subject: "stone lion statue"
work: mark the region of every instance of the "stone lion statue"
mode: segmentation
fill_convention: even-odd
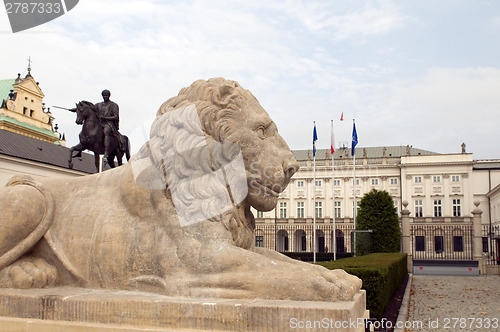
[[[0,213],[0,286],[25,289],[60,286],[148,291],[174,296],[262,299],[317,300],[325,301],[350,300],[361,287],[361,280],[340,270],[331,271],[319,266],[290,259],[274,251],[255,247],[254,240],[255,221],[250,208],[265,211],[275,208],[279,193],[285,188],[298,165],[287,145],[279,134],[275,124],[253,95],[236,82],[218,78],[195,82],[161,105],[151,131],[150,139],[128,164],[102,173],[73,179],[49,179],[37,180],[24,176],[16,176],[1,190]]]

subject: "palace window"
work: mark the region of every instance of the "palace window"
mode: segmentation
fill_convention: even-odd
[[[452,182],[460,182],[460,176],[458,175],[452,175]]]
[[[423,217],[423,201],[421,200],[415,200],[415,217],[419,218]]]
[[[482,251],[483,253],[487,253],[489,250],[488,239],[489,241],[488,237],[482,237]]]
[[[297,202],[297,218],[304,218],[304,202]]]
[[[441,176],[440,176],[436,175],[438,176],[433,176],[433,182],[436,183],[440,183],[441,181]]]
[[[354,180],[353,178],[353,185],[354,185],[358,186],[360,182],[359,179]]]
[[[341,183],[340,179],[335,179],[334,182],[334,186],[340,186],[341,184]]]
[[[279,214],[280,212],[280,218],[287,218],[287,206],[286,202],[281,202],[279,203],[280,207]]]
[[[302,180],[297,180],[296,183],[297,183],[297,187],[304,187],[304,181]]]
[[[335,201],[334,204],[335,214],[335,218],[341,218],[341,202],[339,201]]]
[[[357,209],[356,214],[359,212],[360,207],[360,203],[361,202],[357,201],[356,202]],[[354,201],[353,203],[353,207],[352,212],[353,210],[353,216],[354,214]]]
[[[422,183],[422,176],[415,176],[414,178],[414,182],[417,183]]]
[[[264,237],[262,236],[255,236],[255,247],[263,247],[264,245]]]
[[[397,185],[398,183],[398,179],[396,178],[391,178],[390,180],[390,184],[393,185]]]
[[[263,218],[263,212],[261,211],[257,211],[257,218]]]
[[[425,251],[425,236],[416,236],[415,239],[415,250],[418,251]]]
[[[322,218],[322,202],[316,202],[315,205],[315,210],[316,218]]]
[[[379,184],[379,180],[377,179],[371,179],[371,184],[374,185],[378,185]]]
[[[463,236],[453,236],[453,248],[454,252],[462,252],[464,251],[463,246]]]
[[[322,180],[315,180],[315,186],[317,187],[321,187],[322,185]]]
[[[440,199],[436,199],[435,201],[434,199],[434,217],[442,217],[442,204]]]
[[[453,206],[453,216],[456,217],[460,217],[461,215],[461,200],[459,199],[454,199],[452,200]]]
[[[434,236],[435,251],[436,253],[440,253],[444,252],[444,237],[442,236]]]

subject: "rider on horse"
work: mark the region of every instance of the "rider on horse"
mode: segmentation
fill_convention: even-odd
[[[102,91],[103,102],[98,103],[95,105],[100,119],[101,124],[103,128],[104,136],[104,159],[107,159],[110,153],[109,149],[110,149],[112,139],[113,136],[119,139],[118,131],[119,127],[119,109],[118,105],[110,100],[110,91],[106,89]]]
[[[122,158],[125,153],[128,161],[130,158],[130,146],[128,138],[118,132],[119,113],[119,109],[117,104],[109,100],[110,94],[109,90],[104,90],[102,94],[104,101],[95,105],[87,101],[80,101],[76,106],[78,107],[68,110],[77,113],[76,123],[82,126],[82,130],[79,135],[80,142],[71,148],[68,162],[71,169],[72,167],[72,157],[81,156],[82,150],[90,150],[94,153],[96,169],[99,171],[99,155],[104,154],[104,159],[111,168],[115,167],[114,160],[116,156],[119,166],[122,165]],[[73,156],[74,151],[79,152]]]

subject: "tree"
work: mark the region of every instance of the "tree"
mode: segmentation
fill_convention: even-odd
[[[374,189],[365,194],[361,200],[359,211],[357,215],[357,230],[373,230],[373,233],[357,233],[357,250],[360,255],[367,253],[384,252],[400,252],[400,241],[401,237],[399,221],[396,209],[392,198],[388,192]]]

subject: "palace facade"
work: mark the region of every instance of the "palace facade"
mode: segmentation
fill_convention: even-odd
[[[500,241],[500,160],[474,160],[472,154],[465,151],[465,144],[459,154],[442,154],[406,146],[397,146],[356,148],[356,163],[355,174],[350,149],[339,149],[335,151],[333,160],[329,149],[316,151],[315,169],[311,150],[293,150],[294,154],[301,167],[292,178],[289,185],[280,195],[276,209],[268,212],[253,211],[256,218],[256,245],[283,252],[313,252],[313,213],[316,218],[316,252],[332,252],[335,247],[337,253],[351,252],[351,232],[354,227],[355,196],[358,207],[362,196],[373,188],[387,191],[392,197],[400,219],[404,210],[409,212],[410,224],[410,242],[413,258],[430,259],[473,260],[472,246],[473,212],[481,209],[482,253],[495,259]],[[334,217],[336,235],[334,239],[333,226]]]

